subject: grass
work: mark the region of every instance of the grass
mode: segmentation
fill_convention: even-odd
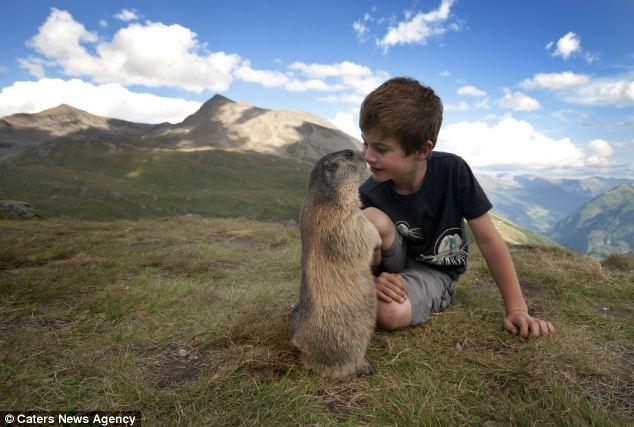
[[[556,338],[522,341],[503,331],[501,301],[479,252],[472,248],[468,272],[458,281],[456,301],[420,327],[391,332],[377,331],[367,354],[377,368],[376,375],[340,380],[325,380],[301,367],[288,344],[287,315],[298,295],[300,243],[297,228],[242,219],[213,219],[190,215],[167,219],[124,220],[99,222],[59,219],[0,222],[0,403],[2,410],[140,410],[148,424],[233,425],[339,424],[348,425],[625,425],[634,421],[634,278],[631,258],[607,259],[604,263],[558,248],[515,246],[512,252],[531,312],[553,321],[558,331]]]
[[[297,220],[312,166],[307,163],[250,151],[238,152],[215,150],[190,152],[180,151],[161,151],[139,143],[117,142],[116,147],[104,141],[74,141],[58,140],[26,151],[20,156],[5,163],[0,171],[0,199],[26,201],[32,205],[37,215],[43,218],[64,217],[94,220],[157,218],[193,213],[208,217],[244,217],[259,220]]]

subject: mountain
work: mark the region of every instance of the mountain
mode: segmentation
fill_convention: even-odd
[[[171,128],[157,134],[154,139],[162,144],[173,145],[182,150],[199,150],[209,146],[233,150],[250,150],[283,157],[313,162],[331,152],[347,148],[359,150],[360,146],[358,141],[339,130],[327,120],[309,113],[286,110],[272,110],[255,107],[243,101],[235,102],[221,95],[215,95],[196,112]]]
[[[580,252],[598,256],[605,256],[612,252],[623,253],[634,250],[634,184],[623,184],[597,197],[582,207],[578,212],[559,222],[555,225],[550,236],[559,242],[571,248]]]
[[[97,116],[65,104],[33,114],[20,113],[0,118],[0,161],[18,155],[27,148],[34,147],[61,137],[76,140],[114,140],[136,138],[162,130],[171,125],[163,124],[156,125],[136,123],[107,117]]]
[[[217,217],[239,216],[269,220],[296,220],[313,162],[327,153],[345,148],[360,149],[360,144],[320,117],[303,112],[267,110],[216,95],[181,123],[152,125],[128,122],[99,116],[65,105],[33,114],[17,114],[1,118],[0,137],[0,199],[25,201],[31,204],[39,216],[66,216],[93,219],[160,217],[190,213]]]
[[[272,110],[255,107],[243,101],[235,102],[221,95],[215,95],[181,123],[145,124],[97,116],[64,104],[35,114],[16,114],[0,119],[0,161],[18,155],[28,148],[35,147],[60,138],[81,142],[92,141],[124,142],[135,141],[147,149],[154,149],[178,151],[198,151],[220,148],[225,150],[254,151],[313,163],[327,153],[347,148],[360,150],[359,142],[338,129],[327,120],[309,113],[286,110]]]
[[[542,233],[546,233],[559,221],[573,214],[597,196],[621,184],[630,184],[634,181],[626,179],[595,177],[584,179],[565,179],[547,178],[530,175],[514,175],[506,174],[495,177],[483,175],[478,175],[478,180],[486,192],[494,207],[494,212],[530,230]]]

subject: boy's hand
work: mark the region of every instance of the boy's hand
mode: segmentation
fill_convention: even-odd
[[[379,276],[374,279],[377,296],[379,299],[387,303],[394,301],[400,303],[404,302],[407,298],[407,292],[403,284],[402,278],[399,274],[395,274],[384,272],[382,272]]]
[[[522,338],[526,339],[530,336],[537,337],[554,335],[555,329],[552,323],[539,319],[531,317],[526,311],[512,311],[507,314],[504,320],[504,326],[507,331],[514,335],[518,335]]]

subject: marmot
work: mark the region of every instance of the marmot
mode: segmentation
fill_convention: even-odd
[[[318,161],[310,176],[307,194],[302,208],[300,221],[302,249],[301,264],[302,269],[299,302],[291,313],[292,344],[300,351],[300,360],[305,366],[322,375],[336,378],[357,374],[369,374],[374,372],[373,366],[365,360],[365,352],[375,329],[376,315],[376,297],[371,265],[375,248],[380,246],[381,240],[375,228],[362,213],[358,190],[366,168],[364,159],[360,152],[343,150],[325,156]]]

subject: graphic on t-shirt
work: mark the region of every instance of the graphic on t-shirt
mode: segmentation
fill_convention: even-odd
[[[423,240],[422,230],[419,228],[410,228],[408,223],[404,221],[398,221],[396,224],[396,228],[400,234],[407,238],[411,240]]]
[[[444,231],[435,242],[434,249],[434,255],[426,255],[420,254],[416,259],[419,261],[424,261],[439,265],[464,265],[467,258],[467,252],[464,247],[462,238],[460,236],[461,228],[452,228]]]

